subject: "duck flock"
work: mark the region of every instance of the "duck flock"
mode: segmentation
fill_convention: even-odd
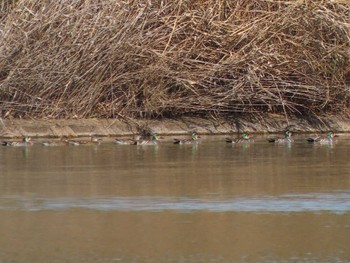
[[[57,146],[72,145],[76,146],[83,145],[96,144],[100,144],[102,140],[101,138],[91,137],[90,140],[74,140],[63,137],[60,140],[33,142],[30,137],[26,136],[22,140],[18,141],[3,141],[0,143],[4,146],[10,146],[14,147],[19,146],[31,146],[36,143],[40,143],[44,146]],[[138,135],[131,139],[115,139],[114,143],[121,145],[156,145],[160,143],[159,137],[157,133],[153,132],[147,136],[143,135]],[[329,131],[326,136],[318,135],[319,136],[305,138],[306,141],[310,143],[332,143],[335,139],[336,135],[333,131]],[[254,142],[254,137],[249,136],[247,133],[243,133],[240,137],[224,138],[227,143],[235,144],[246,143],[250,143]],[[291,143],[295,140],[292,137],[292,131],[286,131],[284,137],[279,137],[269,138],[266,140],[270,143]],[[175,144],[199,144],[199,137],[196,132],[192,132],[191,138],[185,139],[179,139],[175,138],[173,142]]]

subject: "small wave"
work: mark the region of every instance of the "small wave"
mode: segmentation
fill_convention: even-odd
[[[282,213],[307,212],[324,212],[342,214],[350,212],[350,193],[320,193],[316,194],[293,194],[273,196],[241,197],[226,199],[216,199],[173,197],[156,197],[152,196],[130,197],[121,196],[109,197],[65,197],[59,198],[37,197],[11,196],[4,196],[0,197],[0,210],[42,211],[49,210],[86,209],[104,211],[140,211],[159,212],[168,210],[182,212],[198,212],[202,211],[215,212],[229,212]]]

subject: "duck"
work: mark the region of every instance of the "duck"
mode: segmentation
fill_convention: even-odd
[[[90,140],[66,140],[66,143],[70,145],[77,146],[81,145],[85,145],[100,144],[100,143],[102,140],[101,138],[97,138],[92,136],[91,138],[90,136]]]
[[[26,136],[24,137],[23,137],[22,141],[3,141],[1,144],[4,146],[15,146],[13,147],[20,146],[32,146],[33,144],[33,142],[32,142],[30,137]]]
[[[115,143],[123,145],[157,145],[159,142],[159,138],[157,133],[153,132],[151,136],[151,138],[147,139],[141,136],[142,135],[137,135],[133,138],[135,139],[124,139],[126,140],[119,139],[115,139]]]
[[[47,141],[40,143],[44,146],[64,146],[68,144],[68,142],[62,141]]]
[[[63,146],[68,144],[68,141],[66,137],[61,137],[60,140],[52,141],[43,141],[41,144],[44,146]]]
[[[136,142],[141,140],[142,138],[142,136],[140,135],[134,135],[133,139],[121,139],[117,138],[115,139],[115,143],[121,145],[134,145],[135,143]]]
[[[159,139],[158,134],[154,132],[151,137],[151,139],[143,139],[135,140],[133,144],[134,145],[155,145],[159,144]]]
[[[336,137],[336,134],[335,133],[331,131],[332,132],[328,132],[326,137],[325,138],[320,136],[315,137],[311,137],[307,138],[307,141],[311,143],[332,143],[334,141],[334,137]]]
[[[185,139],[183,140],[175,138],[174,140],[174,144],[198,144],[198,139],[199,137],[197,133],[195,132],[194,131],[191,135],[191,139]]]
[[[243,133],[241,137],[242,138],[225,138],[225,141],[228,143],[234,143],[232,144],[238,143],[253,142],[254,140],[254,139],[245,133]]]
[[[283,138],[268,138],[268,142],[273,143],[287,143],[285,142],[289,143],[294,141],[292,137],[292,132],[291,132],[287,130],[285,133],[285,137]]]

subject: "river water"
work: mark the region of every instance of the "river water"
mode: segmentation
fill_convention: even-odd
[[[264,137],[257,138],[255,143],[238,145],[226,144],[221,136],[204,137],[199,145],[173,145],[170,138],[165,138],[161,145],[153,146],[117,145],[111,142],[104,142],[100,145],[48,147],[36,144],[32,147],[0,147],[0,262],[40,263],[45,262],[187,262],[350,262],[350,138],[343,134],[335,144],[316,145],[310,144],[300,138],[293,144],[269,144]]]

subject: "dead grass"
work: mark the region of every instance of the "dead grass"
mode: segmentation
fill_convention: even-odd
[[[0,89],[1,117],[63,118],[108,117],[142,117],[177,116],[190,113],[197,114],[255,113],[268,111],[289,114],[317,114],[345,112],[348,108],[350,74],[349,67],[350,55],[349,6],[331,1],[244,1],[207,0],[185,1],[156,0],[96,1],[73,0],[68,2],[62,0],[52,1],[21,0],[1,8],[0,25]]]

